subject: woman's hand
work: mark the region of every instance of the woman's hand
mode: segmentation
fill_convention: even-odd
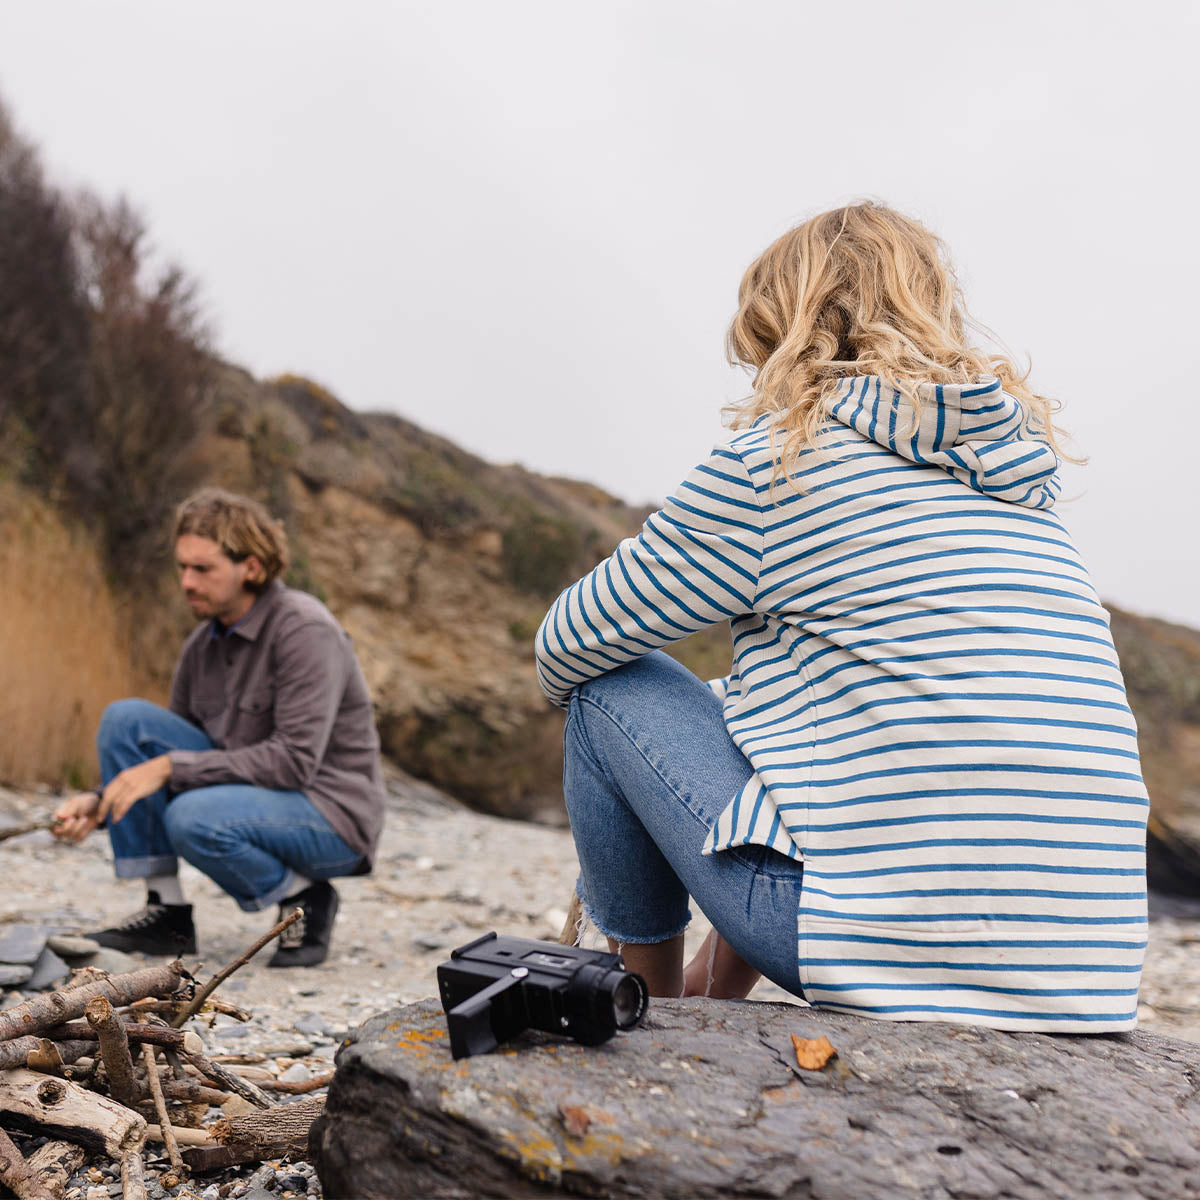
[[[85,792],[68,797],[56,808],[53,815],[56,823],[51,831],[55,838],[74,844],[82,842],[99,824],[98,810],[101,802],[100,795],[96,792]]]

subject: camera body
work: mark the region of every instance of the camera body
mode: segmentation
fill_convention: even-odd
[[[618,1029],[630,1029],[640,1021],[648,1006],[648,992],[642,976],[627,971],[619,955],[551,942],[497,935],[494,931],[451,952],[451,959],[437,966],[439,992],[446,1015],[454,1059],[490,1051],[528,1028],[572,1038],[584,1045],[597,1045],[611,1038]]]

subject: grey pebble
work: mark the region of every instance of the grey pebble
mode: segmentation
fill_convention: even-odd
[[[262,1187],[255,1185],[247,1189],[242,1195],[240,1200],[278,1200],[275,1194]]]
[[[304,1175],[297,1173],[288,1173],[277,1177],[277,1187],[281,1190],[287,1190],[304,1192],[307,1190],[308,1180]]]
[[[430,951],[445,949],[452,944],[453,939],[447,938],[444,934],[434,933],[425,933],[414,938],[414,943],[419,949]]]
[[[242,1039],[250,1036],[251,1031],[243,1025],[235,1025],[226,1027],[214,1031],[215,1036],[218,1040],[233,1039]]]
[[[66,962],[47,946],[42,951],[34,965],[33,972],[26,985],[30,990],[41,990],[52,987],[67,978],[71,969]]]
[[[86,965],[95,967],[113,974],[119,974],[138,969],[144,966],[144,962],[116,949],[101,946],[96,953],[80,961],[77,965]]]
[[[294,1063],[283,1072],[279,1077],[281,1081],[290,1083],[297,1082],[303,1082],[312,1077],[308,1069],[303,1063]]]
[[[293,1028],[304,1034],[312,1034],[329,1035],[329,1027],[323,1018],[318,1013],[308,1013],[293,1023]]]
[[[201,1193],[203,1200],[220,1200],[220,1193],[218,1184],[212,1184],[204,1189]]]
[[[0,962],[7,963],[33,965],[41,954],[46,944],[48,932],[44,927],[25,923],[18,923],[10,926],[0,934]]]
[[[47,946],[66,960],[85,957],[99,952],[102,948],[100,943],[82,935],[58,934],[47,938]]]
[[[4,963],[0,963],[0,986],[16,986],[25,984],[33,975],[33,968],[29,966]]]

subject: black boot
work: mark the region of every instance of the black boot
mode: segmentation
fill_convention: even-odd
[[[279,904],[279,917],[281,921],[297,907],[301,908],[303,915],[280,936],[278,948],[268,963],[268,967],[305,967],[314,966],[324,961],[328,954],[333,924],[338,908],[338,897],[334,888],[327,881],[319,881]]]
[[[111,927],[88,932],[84,935],[103,946],[126,952],[173,956],[196,954],[196,943],[191,904],[171,905],[161,903],[158,892],[148,891],[146,907]]]

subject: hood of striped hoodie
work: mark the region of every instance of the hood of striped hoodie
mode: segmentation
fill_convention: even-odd
[[[919,414],[910,399],[874,375],[845,379],[830,410],[835,419],[897,454],[920,464],[940,466],[982,494],[1029,508],[1050,509],[1060,492],[1058,456],[1036,428],[1031,428],[1026,411],[1018,400],[1004,392],[997,379],[985,379],[973,385],[918,384]]]

